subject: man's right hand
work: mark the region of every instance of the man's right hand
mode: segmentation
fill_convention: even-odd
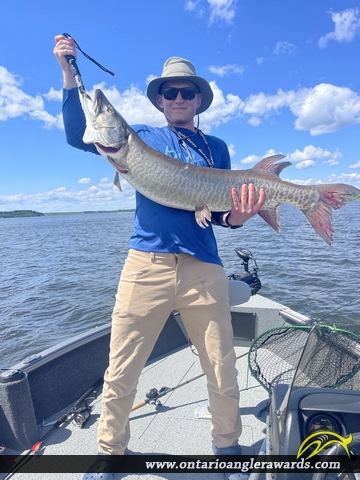
[[[77,54],[75,45],[71,37],[67,38],[62,35],[57,35],[59,36],[55,36],[55,46],[53,52],[57,59],[61,67],[63,75],[63,87],[66,89],[71,89],[77,87],[77,86],[70,69],[69,64],[65,56],[67,55],[71,55],[77,58]]]

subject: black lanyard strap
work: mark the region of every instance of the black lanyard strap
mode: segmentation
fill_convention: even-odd
[[[176,134],[179,139],[180,145],[185,148],[189,155],[192,161],[192,157],[187,147],[187,142],[193,148],[205,159],[207,163],[210,168],[214,168],[214,163],[211,151],[206,137],[202,131],[198,128],[191,136],[187,136],[170,125],[167,126],[172,132]],[[208,150],[208,155],[193,141],[192,137],[198,133],[199,134]]]

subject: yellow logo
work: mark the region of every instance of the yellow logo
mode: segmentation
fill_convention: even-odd
[[[348,446],[353,440],[351,432],[347,438],[346,438],[336,433],[329,431],[318,431],[315,433],[313,433],[307,436],[301,444],[298,450],[297,457],[298,458],[304,454],[308,450],[312,447],[316,447],[314,449],[305,459],[308,459],[316,455],[331,445],[336,443],[342,446],[350,459],[350,454]]]

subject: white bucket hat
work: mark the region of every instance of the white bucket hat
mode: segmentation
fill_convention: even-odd
[[[202,95],[202,102],[196,113],[199,114],[208,109],[212,102],[213,98],[213,92],[208,81],[197,75],[194,65],[188,60],[178,57],[170,57],[165,63],[163,69],[162,76],[151,80],[147,88],[147,96],[153,105],[162,112],[164,110],[157,104],[156,97],[160,92],[161,86],[166,82],[172,80],[187,80],[192,82],[197,85]]]

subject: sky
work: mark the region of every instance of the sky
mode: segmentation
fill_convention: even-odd
[[[152,78],[160,76],[164,62],[171,56],[179,56],[194,62],[198,74],[209,81],[214,92],[214,101],[209,110],[200,115],[200,127],[204,132],[222,138],[228,145],[234,169],[250,168],[263,157],[275,153],[283,153],[293,164],[280,175],[285,180],[300,184],[345,183],[360,187],[360,5],[358,0],[137,0],[70,1],[20,0],[12,2],[2,0],[0,4],[0,211],[28,209],[45,213],[127,209],[135,208],[134,190],[122,179],[122,193],[113,184],[114,170],[102,157],[74,149],[66,144],[61,115],[62,83],[61,70],[53,54],[54,36],[66,32],[76,40],[83,50],[116,74],[112,78],[79,53],[78,63],[86,89],[91,93],[99,87],[130,124],[144,123],[155,126],[164,126],[164,118],[146,98],[146,85]]]

